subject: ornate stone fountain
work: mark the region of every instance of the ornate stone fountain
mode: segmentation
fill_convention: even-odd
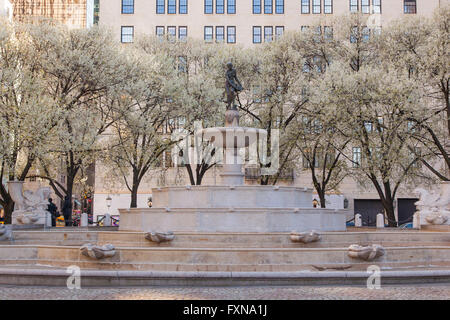
[[[212,143],[216,149],[216,154],[223,154],[223,163],[221,177],[222,185],[186,186],[175,186],[152,189],[153,201],[153,208],[137,209],[120,209],[120,230],[129,230],[144,231],[153,230],[207,232],[283,232],[316,230],[321,231],[342,231],[346,229],[345,210],[312,208],[312,189],[306,188],[278,186],[244,185],[243,162],[240,151],[246,147],[256,149],[261,142],[265,142],[268,134],[266,130],[239,126],[239,112],[233,102],[240,87],[235,75],[235,71],[229,63],[227,74],[228,107],[225,116],[225,127],[204,128],[196,133],[198,139]]]

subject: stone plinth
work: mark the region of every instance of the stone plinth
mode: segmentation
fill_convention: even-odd
[[[173,187],[157,188],[152,190],[153,198],[153,207],[158,208],[312,208],[312,203],[311,199],[312,189],[292,187],[272,186],[186,186],[184,187]]]
[[[324,209],[266,208],[255,208],[169,208],[120,209],[120,231],[146,231],[154,229],[188,232],[275,232],[308,231],[312,230],[323,231],[346,231],[346,217],[345,210]]]

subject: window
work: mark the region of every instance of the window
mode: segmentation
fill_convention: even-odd
[[[261,27],[259,26],[254,26],[253,29],[253,43],[259,43],[263,42],[261,40]]]
[[[373,123],[369,121],[364,121],[364,125],[367,132],[370,133],[373,131]]]
[[[369,0],[361,0],[361,9],[362,13],[366,14],[370,13],[370,7]]]
[[[174,41],[176,38],[176,27],[174,26],[168,26],[167,29],[167,34],[169,38],[169,40]]]
[[[230,14],[235,14],[236,12],[236,0],[228,0],[227,3],[227,13]]]
[[[187,26],[180,26],[178,29],[178,36],[181,41],[185,41],[187,38]]]
[[[273,38],[273,27],[269,26],[265,26],[264,29],[264,41],[267,42],[271,42]]]
[[[179,56],[178,59],[178,71],[184,73],[188,72],[187,71],[187,60],[185,56]],[[172,128],[176,129],[175,128],[175,119],[170,119],[172,122]],[[170,122],[169,123],[170,125]]]
[[[362,32],[362,41],[364,42],[368,42],[370,39],[370,29],[367,27],[363,27]]]
[[[356,43],[358,39],[359,35],[358,28],[359,27],[356,26],[352,27],[351,31],[350,40],[351,43]]]
[[[304,14],[309,14],[310,12],[310,0],[302,0],[301,5],[301,13]]]
[[[321,12],[321,0],[312,0],[313,2],[313,14],[320,14]]]
[[[353,147],[352,160],[352,164],[353,168],[357,168],[360,167],[361,163],[361,148],[359,147]]]
[[[377,14],[381,14],[381,0],[372,0],[373,13]]]
[[[332,14],[333,12],[333,0],[324,0],[324,13],[327,14]]]
[[[122,14],[134,14],[134,0],[122,0]]]
[[[216,42],[224,42],[225,38],[225,30],[224,26],[216,26]]]
[[[99,19],[99,15],[100,7],[99,0],[94,0],[94,19],[93,23],[97,25],[98,25]],[[9,14],[6,15],[9,16]]]
[[[264,13],[267,14],[271,14],[273,13],[273,9],[272,4],[273,6],[273,0],[264,0]]]
[[[261,14],[261,0],[253,0],[253,14]]]
[[[301,32],[307,32],[309,30],[309,26],[301,26]]]
[[[164,26],[157,26],[156,29],[156,36],[161,37],[163,37],[165,33],[165,29]]]
[[[404,0],[404,13],[407,14],[416,14],[417,12],[416,4],[416,0]]]
[[[157,0],[156,7],[156,13],[159,14],[164,14],[165,12],[165,0]]]
[[[333,28],[330,26],[325,26],[324,29],[324,39],[327,40],[332,40],[333,38]]]
[[[168,14],[176,14],[176,0],[168,0],[168,6],[167,10]]]
[[[236,43],[236,27],[234,26],[228,26],[227,29],[227,43]]]
[[[275,0],[275,13],[278,14],[284,14],[284,0]]]
[[[121,29],[121,42],[124,43],[131,43],[133,42],[134,32],[134,27],[132,26],[122,26]]]
[[[213,12],[213,0],[205,0],[204,5],[204,13],[207,14],[212,14]]]
[[[275,36],[277,40],[281,38],[284,33],[284,26],[276,26],[275,29]]]
[[[188,12],[188,0],[179,0],[179,14],[187,14]]]
[[[225,0],[216,0],[216,14],[224,14],[225,10],[225,3],[224,5]]]
[[[211,26],[205,26],[204,29],[204,40],[207,42],[212,42],[213,38],[213,27]]]
[[[350,0],[350,12],[355,13],[356,11],[357,13],[359,9],[358,4],[358,0]]]
[[[322,37],[322,30],[321,26],[319,26],[314,29],[314,36],[313,38],[315,42],[320,42]]]

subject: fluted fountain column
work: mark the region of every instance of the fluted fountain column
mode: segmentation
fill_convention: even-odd
[[[225,130],[223,134],[225,153],[223,169],[221,176],[223,185],[244,185],[244,174],[242,171],[242,166],[243,162],[239,152],[239,147],[241,143],[238,139],[242,138],[233,130]],[[239,132],[239,111],[235,108],[226,110],[225,115],[225,128],[236,128]]]

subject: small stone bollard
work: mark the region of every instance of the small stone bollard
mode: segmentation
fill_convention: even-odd
[[[105,217],[103,222],[103,226],[107,226],[108,227],[112,225],[111,216],[108,212],[106,215],[105,213]]]
[[[421,224],[420,223],[420,216],[419,212],[416,212],[413,216],[413,228],[416,229],[420,229]]]
[[[82,227],[87,227],[88,225],[88,215],[87,213],[83,213],[81,214],[80,225]]]
[[[355,227],[362,227],[362,223],[361,214],[355,214]]]
[[[379,228],[384,228],[385,226],[384,215],[383,213],[379,213],[378,215],[377,213],[376,222],[376,227]]]

